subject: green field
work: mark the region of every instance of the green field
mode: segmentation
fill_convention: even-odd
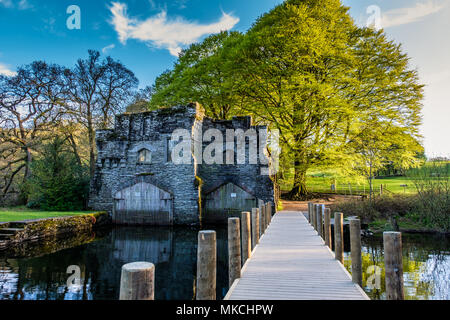
[[[336,179],[336,188],[334,192],[331,190],[331,186],[334,182],[334,180],[327,177],[318,177],[308,176],[307,181],[307,187],[310,192],[348,194],[369,194],[369,183],[366,181],[347,179]],[[379,193],[380,189],[380,185],[383,185],[384,192],[385,194],[394,193],[399,194],[397,193],[413,194],[417,192],[413,182],[405,177],[389,177],[385,178],[377,178],[373,180],[373,189],[375,193]],[[292,185],[282,184],[281,187],[283,191],[289,191]],[[402,185],[407,185],[407,187],[402,187]]]
[[[387,193],[398,193],[413,194],[417,192],[413,182],[405,177],[389,177],[385,178],[377,178],[373,180],[373,188],[374,192],[379,193],[380,189],[380,185],[383,185],[383,190]],[[369,182],[354,181],[350,180],[342,181],[337,180],[335,192],[341,194],[368,194],[369,190]],[[307,181],[307,186],[311,192],[332,193],[331,188],[331,183],[329,178],[309,177]],[[406,185],[406,187],[402,187],[402,185]]]
[[[42,211],[29,209],[25,207],[15,207],[13,208],[0,208],[0,222],[6,222],[28,220],[47,218],[59,217],[68,216],[81,215],[88,214],[94,212],[84,212],[80,211],[74,212],[69,212],[47,211]]]

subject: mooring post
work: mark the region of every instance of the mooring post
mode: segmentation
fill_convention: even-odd
[[[308,202],[308,217],[307,219],[310,224],[311,224],[312,220],[311,217],[312,219],[311,215],[312,215],[311,211],[312,213],[312,208],[313,204],[310,202]]]
[[[351,267],[352,275],[352,281],[362,287],[362,267],[361,244],[361,225],[359,219],[350,219],[350,235],[351,255],[352,269]]]
[[[252,211],[252,226],[251,230],[252,234],[252,250],[259,242],[259,234],[260,230],[259,223],[260,225],[259,214],[259,209],[257,208],[253,208]]]
[[[197,270],[196,295],[196,300],[216,300],[216,271],[217,265],[216,242],[216,231],[206,230],[198,232]]]
[[[316,223],[315,225],[316,215],[316,208],[317,204],[314,203],[312,206],[312,213],[311,217],[312,219],[311,224],[314,229],[316,229]]]
[[[315,208],[316,209],[315,212],[315,230],[317,231],[318,235],[320,235],[319,228],[319,213],[321,209],[321,204],[317,204]]]
[[[323,213],[325,205],[321,204],[317,206],[317,231],[319,236],[323,238]]]
[[[329,208],[325,208],[324,225],[324,233],[325,243],[330,249],[332,248],[331,229],[331,209]]]
[[[343,255],[344,249],[343,228],[343,213],[335,213],[334,227],[335,243],[335,258],[343,264],[344,262],[344,253]]]
[[[233,283],[236,279],[240,278],[241,274],[241,255],[240,232],[240,225],[239,218],[228,218],[228,233],[229,267],[229,286],[231,287]]]
[[[262,203],[259,208],[260,214],[260,228],[261,232],[260,233],[260,237],[264,234],[265,230],[265,207],[264,203]]]
[[[155,268],[154,264],[147,262],[132,262],[134,263],[129,263],[122,266],[120,286],[120,291],[119,300],[154,300],[154,284]]]
[[[260,239],[263,233],[263,217],[262,206],[260,205],[258,209],[259,223],[259,237]]]
[[[241,217],[241,224],[242,250],[241,248],[242,256],[242,265],[244,264],[251,255],[251,239],[250,216],[250,212],[242,212]]]
[[[401,232],[384,232],[383,235],[384,250],[385,272],[386,298],[388,300],[403,300],[404,298],[403,267],[402,260],[402,247]]]
[[[272,217],[272,205],[270,201],[269,202],[268,201],[266,205],[266,209],[268,220],[268,225],[270,225]]]

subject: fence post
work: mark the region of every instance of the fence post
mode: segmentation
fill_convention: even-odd
[[[197,268],[196,298],[198,300],[216,300],[216,270],[217,266],[216,241],[216,231],[207,230],[205,231],[200,231],[198,234]]]
[[[154,300],[154,282],[155,268],[154,264],[147,262],[136,262],[132,263],[129,263],[122,266],[120,286],[120,291],[119,300]]]
[[[361,244],[361,225],[359,219],[350,219],[350,241],[351,247],[352,277],[353,282],[357,284],[362,287],[362,267]]]
[[[335,245],[335,259],[339,261],[343,264],[344,262],[344,257],[343,253],[344,249],[343,230],[343,213],[335,213],[334,225]]]
[[[331,209],[329,208],[325,208],[324,227],[325,239],[325,243],[330,249],[332,248],[331,231]]]
[[[241,274],[241,255],[240,232],[240,223],[239,218],[228,218],[228,236],[229,270],[229,286],[231,287],[233,283],[236,279],[240,278]]]
[[[250,212],[242,212],[241,217],[241,222],[242,252],[242,266],[247,260],[251,254],[251,238],[250,217]]]
[[[252,208],[252,226],[251,230],[252,234],[252,250],[259,242],[259,231],[260,227],[259,226],[260,222],[259,218],[259,209],[257,208]]]
[[[384,195],[383,194],[383,184],[380,184],[380,196]]]
[[[385,270],[386,299],[389,300],[403,300],[404,298],[403,270],[402,257],[402,247],[401,232],[384,232],[383,235],[384,250]]]

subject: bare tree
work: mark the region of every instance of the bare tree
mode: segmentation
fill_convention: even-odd
[[[10,77],[0,76],[0,172],[3,181],[1,193],[3,198],[7,195],[16,177],[22,176],[23,182],[27,181],[31,174],[31,164],[34,151],[51,133],[62,117],[62,106],[65,102],[64,88],[66,84],[63,75],[69,72],[56,65],[50,65],[41,61],[37,61],[18,69],[17,75]]]
[[[104,129],[111,123],[113,114],[122,112],[138,84],[138,81],[133,72],[126,68],[123,64],[108,57],[102,60],[98,51],[89,50],[89,57],[84,60],[80,58],[68,77],[70,84],[68,94],[70,101],[67,112],[86,128],[88,133],[89,153],[90,174],[93,175],[95,167],[95,130],[99,128]]]

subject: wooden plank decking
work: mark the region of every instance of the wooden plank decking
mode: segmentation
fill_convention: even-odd
[[[254,249],[251,257],[242,268],[241,278],[235,281],[224,300],[361,300],[368,300],[369,298],[360,287],[352,282],[351,276],[342,264],[335,260],[333,252],[325,245],[323,241],[301,212],[282,211],[275,214],[260,242]]]

